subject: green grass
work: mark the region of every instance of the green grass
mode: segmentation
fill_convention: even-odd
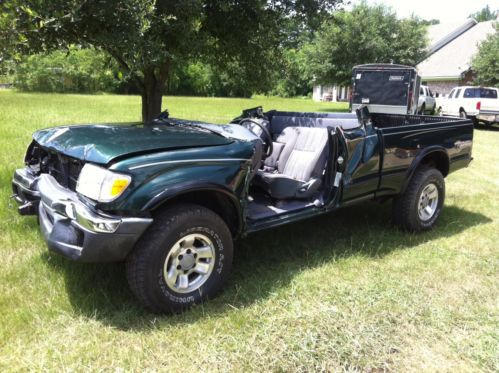
[[[21,166],[25,148],[33,131],[39,128],[66,123],[139,120],[139,97],[29,94],[0,90],[0,370],[83,369],[170,370],[315,370],[476,371],[498,371],[499,361],[499,130],[475,130],[474,160],[471,166],[447,177],[447,199],[439,224],[433,231],[419,235],[405,234],[390,227],[390,204],[369,203],[344,209],[330,215],[252,235],[236,243],[234,272],[223,295],[181,315],[160,317],[143,311],[128,290],[122,264],[83,265],[49,254],[39,232],[35,217],[20,217],[9,204],[10,180],[14,169]],[[172,116],[224,122],[238,115],[242,109],[263,104],[265,108],[312,111],[345,109],[345,105],[279,98],[233,99],[166,97],[165,102]]]

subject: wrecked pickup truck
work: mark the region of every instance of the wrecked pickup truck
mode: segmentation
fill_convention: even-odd
[[[261,108],[250,109],[227,125],[172,119],[165,114],[149,124],[108,124],[65,126],[40,130],[34,134],[25,157],[25,167],[15,171],[12,183],[15,200],[20,204],[19,212],[24,215],[38,215],[41,230],[50,250],[76,261],[89,262],[126,261],[128,282],[134,294],[145,307],[155,312],[178,312],[215,295],[221,289],[231,270],[234,239],[253,232],[295,222],[367,200],[393,200],[393,222],[407,231],[416,232],[430,229],[435,225],[443,207],[445,192],[444,178],[450,173],[468,165],[472,158],[473,123],[467,119],[371,113],[363,106],[353,113],[310,113],[275,111],[263,112]]]

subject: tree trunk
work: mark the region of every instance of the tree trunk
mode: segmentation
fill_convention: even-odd
[[[162,101],[162,97],[166,82],[169,75],[170,64],[168,60],[155,74],[154,68],[146,69],[144,72],[144,79],[141,90],[142,100],[142,119],[144,123],[150,122],[154,119],[161,113]]]
[[[142,92],[142,121],[145,123],[149,122],[156,118],[161,112],[162,100],[162,87],[153,86],[149,86],[145,85],[144,89]]]

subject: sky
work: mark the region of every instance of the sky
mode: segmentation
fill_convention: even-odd
[[[418,16],[424,19],[439,19],[441,23],[461,21],[466,19],[470,14],[478,11],[487,5],[493,10],[499,10],[499,0],[366,0],[370,4],[374,4],[381,3],[392,7],[400,18],[409,16],[413,13]],[[359,0],[352,0],[353,5],[361,1]]]

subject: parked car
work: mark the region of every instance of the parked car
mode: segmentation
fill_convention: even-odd
[[[475,124],[481,121],[488,125],[499,122],[499,89],[488,87],[481,87],[463,86],[454,88],[447,97],[439,99],[438,109],[437,111],[439,115],[452,116],[459,116],[463,118],[471,118]]]
[[[25,155],[25,167],[16,170],[11,184],[21,215],[38,215],[41,230],[50,250],[76,261],[87,262],[126,261],[128,283],[133,293],[144,306],[155,312],[177,312],[216,295],[232,270],[233,240],[253,232],[295,222],[369,200],[393,200],[393,222],[407,231],[418,232],[433,228],[442,212],[445,195],[445,176],[466,166],[471,162],[473,123],[468,119],[452,119],[435,116],[372,114],[364,107],[353,113],[311,113],[276,111],[263,112],[260,108],[248,110],[227,125],[171,119],[164,115],[151,123],[82,125],[50,128],[36,131]]]
[[[363,105],[367,106],[371,113],[410,114],[416,114],[418,110],[418,95],[419,97],[421,79],[414,67],[391,64],[368,64],[355,66],[352,71],[352,94],[350,98],[350,108],[352,112]]]
[[[418,108],[417,110],[419,114],[425,114],[427,113],[432,114],[435,112],[436,106],[436,101],[433,94],[430,89],[426,86],[420,86],[419,96],[418,101]]]

